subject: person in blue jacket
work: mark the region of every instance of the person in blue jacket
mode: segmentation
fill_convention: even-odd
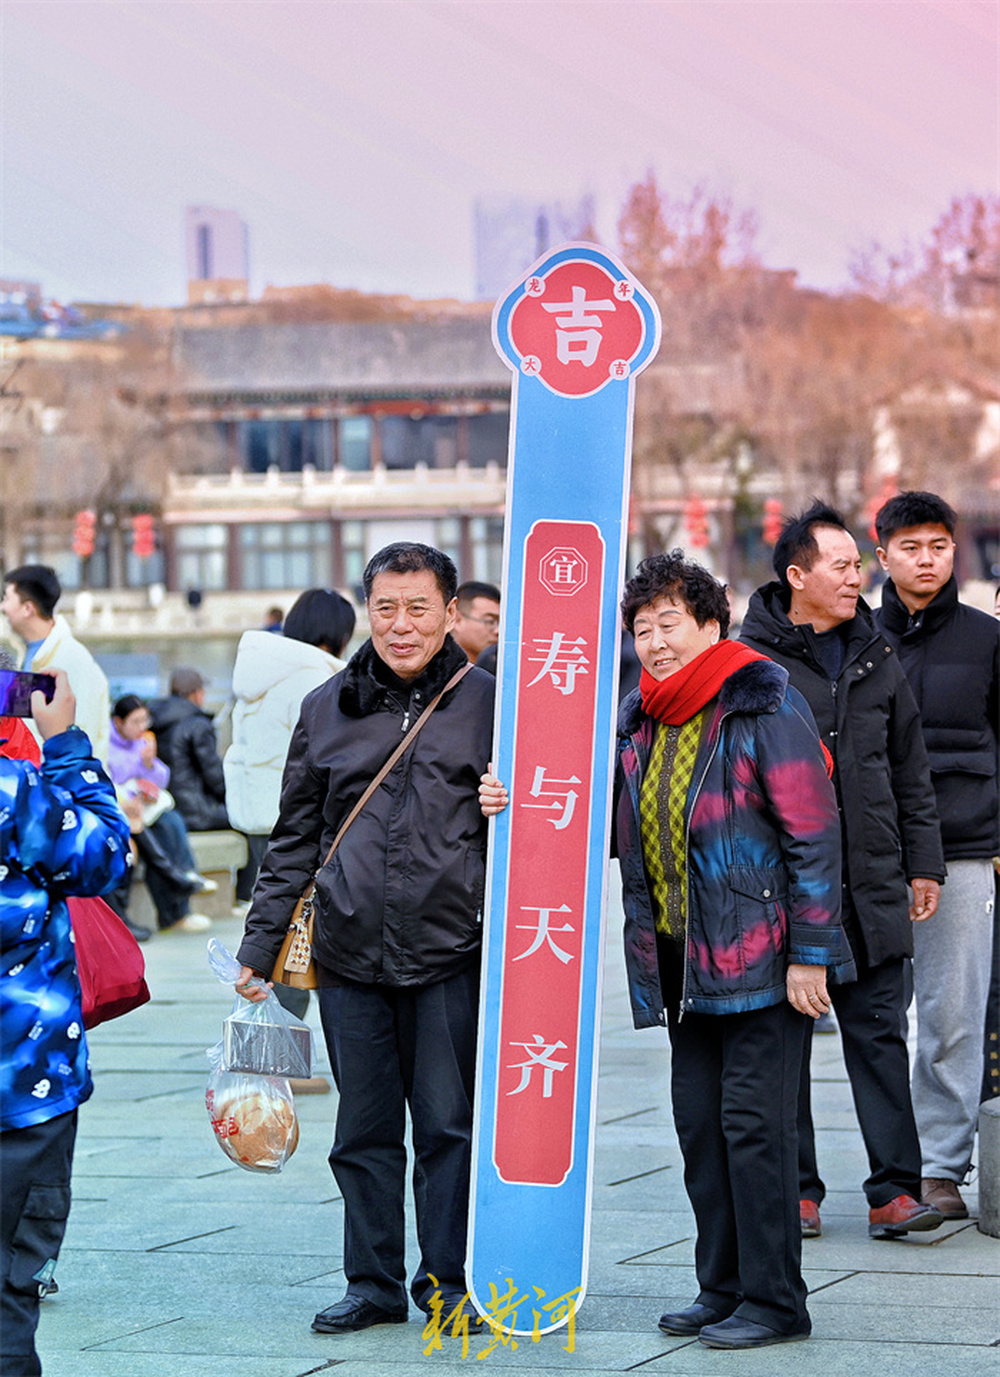
[[[0,1369],[10,1377],[34,1377],[42,1371],[34,1343],[41,1295],[52,1273],[66,1227],[78,1107],[92,1092],[67,895],[97,895],[117,884],[125,873],[129,848],[129,826],[117,803],[114,788],[94,754],[88,736],[73,725],[76,707],[64,670],[55,670],[56,688],[50,704],[36,691],[32,696],[32,715],[44,742],[42,764],[0,757],[0,1153],[2,1248],[0,1279]]]

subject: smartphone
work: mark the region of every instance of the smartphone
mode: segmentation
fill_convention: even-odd
[[[38,689],[44,694],[46,701],[52,701],[55,689],[55,679],[51,674],[4,670],[0,670],[0,716],[31,717],[31,693]]]

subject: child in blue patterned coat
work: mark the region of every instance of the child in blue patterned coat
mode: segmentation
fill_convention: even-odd
[[[50,704],[37,692],[32,695],[32,714],[44,741],[42,764],[0,758],[0,1150],[2,1249],[0,1280],[0,1370],[20,1377],[42,1373],[34,1344],[41,1287],[51,1273],[65,1229],[70,1200],[70,1180],[78,1107],[92,1092],[71,926],[65,895],[98,895],[121,881],[127,865],[129,830],[109,781],[85,733],[74,727],[75,703],[64,671],[56,670],[56,690]]]

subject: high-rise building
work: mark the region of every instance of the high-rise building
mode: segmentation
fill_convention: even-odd
[[[538,202],[529,198],[489,197],[477,198],[474,209],[476,281],[476,295],[482,299],[496,298],[513,284],[533,262],[553,246],[563,242],[593,238],[594,198],[588,194],[573,202]]]
[[[247,227],[236,211],[204,206],[187,206],[185,213],[185,240],[189,303],[247,300],[249,285],[249,252]]]

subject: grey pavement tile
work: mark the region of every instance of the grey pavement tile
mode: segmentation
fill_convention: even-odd
[[[1000,1334],[1000,1289],[995,1275],[982,1276],[957,1273],[945,1276],[919,1276],[911,1274],[878,1275],[869,1272],[850,1274],[816,1292],[814,1298],[817,1305],[851,1305],[906,1309],[917,1307],[927,1310],[946,1311],[953,1315],[965,1309],[979,1310],[992,1316]]]
[[[269,1250],[287,1258],[302,1254],[340,1257],[342,1249],[343,1214],[340,1202],[308,1211],[276,1206],[265,1218],[254,1219],[238,1201],[206,1211],[202,1206],[167,1204],[147,1217],[109,1217],[109,1212],[95,1203],[94,1207],[72,1215],[63,1249],[78,1251],[120,1251],[144,1254],[163,1251],[193,1251],[207,1255],[254,1254],[254,1242],[262,1236],[271,1240],[280,1238],[280,1249],[271,1244]]]
[[[857,1227],[845,1229],[842,1236],[828,1230],[820,1240],[807,1240],[803,1250],[803,1267],[807,1270],[814,1266],[841,1268],[873,1275],[930,1274],[982,1272],[995,1275],[1000,1261],[1000,1252],[995,1241],[979,1233],[974,1224],[966,1221],[943,1225],[938,1231],[891,1241],[869,1239],[866,1235],[867,1225],[860,1222]]]
[[[738,1377],[800,1377],[803,1372],[816,1373],[826,1377],[989,1377],[996,1372],[997,1352],[975,1346],[893,1343],[876,1344],[815,1338],[809,1340],[736,1353],[709,1349],[694,1341],[638,1369],[642,1377],[734,1377],[738,1369]]]
[[[1000,1341],[1000,1318],[994,1293],[992,1304],[978,1306],[937,1304],[922,1306],[911,1303],[901,1304],[895,1297],[892,1303],[879,1302],[874,1295],[867,1296],[864,1304],[846,1296],[842,1304],[828,1303],[821,1294],[810,1297],[810,1309],[815,1337],[827,1340],[837,1339],[878,1343],[936,1344],[941,1346],[975,1345],[987,1348]],[[995,1353],[995,1364],[1000,1367],[1000,1354]]]
[[[242,1354],[232,1362],[220,1358],[216,1350],[183,1355],[178,1363],[165,1367],[162,1353],[116,1353],[105,1350],[87,1353],[51,1351],[40,1342],[39,1353],[42,1358],[45,1377],[212,1377],[222,1369],[238,1372],[239,1377],[301,1377],[324,1370],[316,1366],[315,1358],[302,1355],[259,1356]]]
[[[686,1305],[691,1304],[698,1291],[692,1260],[689,1256],[679,1255],[676,1265],[650,1265],[639,1262],[591,1273],[588,1297],[602,1296],[621,1297],[634,1296],[677,1300]]]

